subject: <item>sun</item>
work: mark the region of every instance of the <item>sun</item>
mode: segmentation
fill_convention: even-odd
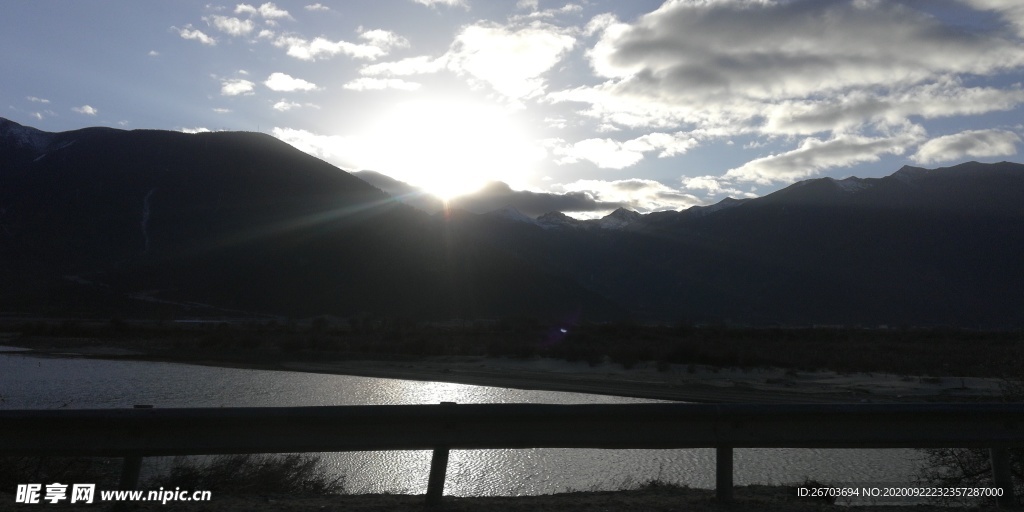
[[[526,183],[543,151],[531,139],[528,132],[516,118],[517,113],[498,106],[467,100],[445,99],[408,101],[394,105],[372,124],[365,137],[368,152],[375,170],[422,188],[427,192],[445,200],[476,191],[489,181],[500,180],[514,186]]]

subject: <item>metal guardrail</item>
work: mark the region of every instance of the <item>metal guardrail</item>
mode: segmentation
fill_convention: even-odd
[[[992,449],[995,485],[1005,488],[1001,506],[1012,504],[1013,498],[1006,448],[1024,446],[1024,404],[860,404],[824,405],[670,404],[573,405],[444,403],[437,405],[235,408],[48,410],[0,410],[0,455],[77,456],[122,456],[128,461],[149,456],[217,454],[408,450],[435,450],[426,500],[434,504],[441,499],[449,449],[560,448],[648,449],[717,448],[716,486],[719,499],[732,498],[732,448],[893,448],[978,447]],[[121,484],[135,486],[127,476]]]

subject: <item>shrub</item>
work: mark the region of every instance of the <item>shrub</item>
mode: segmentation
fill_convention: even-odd
[[[306,454],[262,455],[245,454],[241,455],[223,455],[200,458],[174,457],[168,474],[155,477],[146,482],[146,487],[155,487],[211,490],[220,493],[250,493],[314,495],[341,494],[344,489],[344,476],[330,474],[322,465],[319,457]]]
[[[930,487],[993,487],[993,477],[989,450],[982,448],[931,448],[922,450],[926,457],[926,464],[920,476]],[[1011,448],[1009,454],[1011,475],[1015,494],[1018,504],[1024,504],[1024,448]],[[1011,402],[1024,402],[1024,380],[1004,382],[1003,391],[1004,400]]]

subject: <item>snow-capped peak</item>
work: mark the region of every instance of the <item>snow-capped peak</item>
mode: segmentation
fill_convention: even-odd
[[[844,192],[852,193],[860,191],[870,187],[869,183],[862,179],[857,177],[850,177],[840,180],[836,180],[831,178],[827,178],[837,187]]]
[[[625,209],[620,207],[598,221],[598,225],[602,228],[607,229],[623,229],[641,220],[643,215],[635,211]]]

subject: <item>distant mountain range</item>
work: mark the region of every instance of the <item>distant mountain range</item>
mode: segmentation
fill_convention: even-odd
[[[967,163],[937,170],[906,167],[883,179],[812,179],[757,199],[731,200],[681,211],[645,214],[619,209],[600,219],[581,221],[540,207],[579,199],[538,193],[528,211],[510,204],[484,214],[460,210],[440,216],[410,206],[415,191],[382,175],[349,174],[265,134],[232,132],[189,134],[165,131],[94,128],[50,134],[0,118],[0,312],[63,316],[175,317],[197,315],[258,316],[372,315],[416,319],[535,317],[557,321],[614,320],[765,325],[948,325],[989,328],[1024,327],[1024,165]],[[490,198],[517,193],[495,186]],[[586,209],[610,209],[608,205],[589,205]]]

